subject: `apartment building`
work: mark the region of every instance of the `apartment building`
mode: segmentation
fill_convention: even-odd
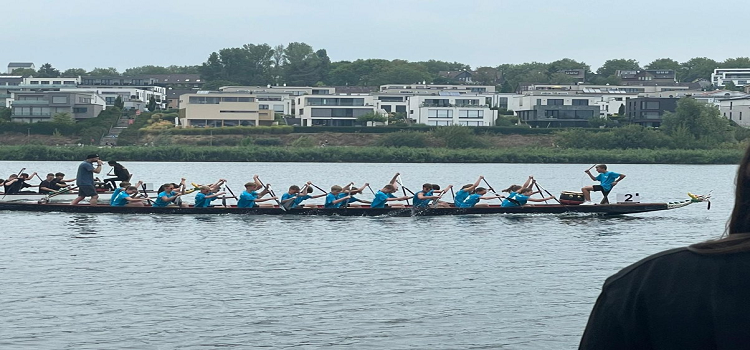
[[[724,99],[719,101],[719,109],[722,116],[744,127],[750,127],[750,95],[747,95]]]
[[[50,121],[55,114],[60,113],[67,113],[77,120],[97,117],[107,106],[103,97],[95,93],[65,91],[42,91],[40,92],[16,92],[11,103],[12,109],[11,115],[12,121],[30,123],[42,121]]]
[[[675,112],[679,98],[671,98],[640,97],[629,99],[626,105],[626,115],[630,122],[649,127],[659,127],[661,124],[663,116],[666,112]]]
[[[674,70],[666,69],[646,69],[644,70],[617,70],[615,74],[621,81],[623,85],[677,85],[676,73]]]
[[[19,85],[18,83],[18,88],[23,91],[54,91],[63,88],[74,88],[80,84],[80,78],[65,78],[61,77],[53,78],[42,78],[28,77],[23,79]]]
[[[486,101],[485,97],[476,95],[471,96],[461,95],[440,95],[436,96],[432,95],[418,95],[409,97],[408,102],[409,113],[408,117],[418,123],[436,126],[458,125],[471,126],[493,126],[497,115],[497,111],[491,110]]]
[[[269,110],[261,110],[256,96],[248,93],[232,92],[215,92],[202,91],[194,93],[180,95],[179,110],[180,124],[184,127],[211,127],[244,126],[274,125],[274,114]]]
[[[519,102],[514,110],[520,120],[534,127],[585,127],[589,126],[589,121],[593,118],[600,118],[603,114],[602,109],[603,101],[601,96],[597,95],[579,95],[571,93],[570,95],[563,95],[559,94],[549,95],[526,95],[516,98]],[[605,112],[610,108],[607,104],[604,108]]]
[[[494,86],[486,85],[444,85],[422,84],[389,84],[387,85],[381,85],[379,91],[383,93],[410,94],[437,94],[441,92],[448,91],[454,92],[460,94],[474,94],[493,93],[496,91]]]
[[[719,87],[725,87],[727,82],[732,82],[736,86],[746,86],[750,80],[750,68],[717,68],[711,75],[711,82],[714,86]]]
[[[354,126],[357,118],[364,115],[374,113],[380,113],[378,102],[375,96],[367,95],[330,95],[326,96],[316,95],[305,95],[296,97],[296,117],[300,119],[302,126]]]
[[[157,109],[165,109],[166,98],[163,93],[163,88],[157,91],[142,89],[134,87],[129,87],[124,86],[120,87],[103,87],[99,88],[91,87],[86,87],[63,89],[59,91],[78,92],[83,92],[94,93],[104,97],[107,106],[113,106],[117,98],[120,97],[124,104],[124,109],[130,109],[134,110],[147,111],[147,106],[152,96],[157,104]]]

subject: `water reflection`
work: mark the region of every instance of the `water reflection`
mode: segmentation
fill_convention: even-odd
[[[80,235],[95,235],[102,230],[99,226],[97,216],[89,214],[88,215],[82,214],[73,214],[69,221],[70,227],[74,229]],[[78,238],[89,238],[87,237],[75,237]]]

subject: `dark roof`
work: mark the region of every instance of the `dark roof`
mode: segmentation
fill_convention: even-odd
[[[29,62],[10,62],[8,65],[8,67],[30,67],[34,65],[33,63]]]
[[[0,76],[0,85],[18,85],[23,81],[23,77],[9,76]]]
[[[179,96],[185,94],[194,93],[198,90],[186,89],[168,89],[167,92],[167,98],[170,99],[179,98]]]

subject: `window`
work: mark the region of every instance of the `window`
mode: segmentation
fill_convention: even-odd
[[[444,120],[430,120],[432,121],[428,121],[428,125],[435,126],[447,126],[452,125],[452,121]]]
[[[56,85],[62,85],[62,81],[53,81],[53,84]]]
[[[39,85],[39,82],[37,81],[31,81],[30,84],[33,85]]]
[[[254,98],[250,97],[238,97],[238,102],[254,102],[255,100]]]
[[[307,98],[307,105],[314,106],[364,106],[364,98]]]
[[[589,100],[585,99],[573,99],[572,101],[572,105],[577,106],[588,106],[589,104]]]
[[[395,97],[381,96],[377,99],[383,102],[403,102],[403,97]]]
[[[479,118],[483,118],[483,110],[459,110],[458,114],[460,119],[461,118],[473,118],[475,119]]]
[[[238,97],[222,97],[221,100],[221,102],[238,102]]]
[[[73,111],[74,114],[85,113],[87,112],[87,107],[75,107],[74,106]]]
[[[105,97],[106,103],[108,105],[114,105],[114,103],[116,99],[115,97]]]
[[[406,113],[406,106],[397,106],[399,105],[395,106],[395,112],[398,113]]]
[[[44,85],[50,85],[50,81],[41,81],[41,84]]]
[[[563,105],[564,100],[562,99],[547,99],[547,105]]]
[[[193,96],[189,97],[189,104],[219,104],[220,102],[220,98],[218,97],[204,97]]]
[[[459,125],[466,126],[484,126],[484,122],[482,121],[461,121],[460,120]]]
[[[390,105],[384,105],[380,107],[382,108],[382,109],[389,113],[392,112],[392,109]]]
[[[256,111],[244,110],[220,110],[220,113],[257,113]]]
[[[449,110],[445,109],[441,110],[437,109],[432,109],[428,110],[428,118],[452,118],[453,116],[453,110]]]
[[[660,102],[656,101],[641,101],[641,109],[657,109],[657,111],[660,107]]]
[[[269,110],[269,105],[267,104],[260,104],[259,107],[260,110]]]

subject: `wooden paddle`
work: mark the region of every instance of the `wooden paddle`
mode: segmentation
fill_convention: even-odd
[[[595,164],[593,165],[589,168],[585,171],[587,172],[590,171],[592,169],[598,165],[599,164]]]
[[[259,177],[257,179],[260,184],[267,189],[269,194],[273,197],[276,197],[275,192],[271,189],[270,184],[267,187],[262,181]],[[284,211],[287,211],[287,209],[282,205],[278,199],[277,197],[275,200],[275,201],[280,208]]]
[[[499,197],[496,198],[502,202],[502,200],[501,195],[497,193],[494,189],[494,187],[489,184],[485,178],[482,178],[482,179],[490,191],[494,193],[494,194]]]

